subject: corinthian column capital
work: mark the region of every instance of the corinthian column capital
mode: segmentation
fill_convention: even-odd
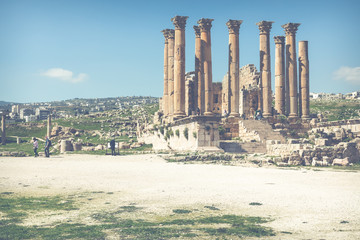
[[[199,38],[201,34],[201,31],[199,26],[194,25],[193,27],[195,31],[195,34],[196,38]]]
[[[199,22],[197,22],[199,25],[201,31],[210,31],[210,30],[212,26],[212,22],[214,19],[203,18],[197,21]]]
[[[272,27],[272,23],[275,23],[272,21],[261,21],[255,24],[259,27],[260,32],[260,36],[262,34],[269,34]]]
[[[302,24],[298,23],[288,23],[283,25],[280,27],[284,28],[286,35],[295,35],[298,29],[298,27]]]
[[[226,24],[228,27],[229,33],[232,34],[239,34],[239,30],[240,26],[241,25],[243,21],[241,20],[229,20]]]
[[[171,20],[173,23],[175,27],[175,29],[179,29],[184,30],[186,25],[186,22],[188,18],[188,16],[176,16],[172,18],[171,19]]]

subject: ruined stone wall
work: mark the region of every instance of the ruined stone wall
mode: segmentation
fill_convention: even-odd
[[[194,81],[193,77],[187,77],[185,83],[185,114],[188,116],[193,115],[195,114],[194,103],[194,97],[195,95],[193,91],[194,91]]]
[[[281,161],[290,165],[329,165],[335,162],[340,159],[345,159],[350,163],[356,163],[360,161],[359,156],[360,156],[359,151],[357,147],[355,142],[350,142],[348,143],[342,142],[332,147],[320,147],[315,145],[303,143],[295,143],[279,144],[275,141],[267,141],[267,154],[277,156],[281,156]],[[295,140],[289,140],[290,142]]]
[[[229,89],[230,91],[229,85],[228,74],[226,74],[223,79],[222,82],[222,110],[221,114],[224,116],[226,115],[227,112],[228,114],[230,110],[229,107]],[[226,113],[225,114],[225,109],[226,111]]]
[[[213,82],[213,109],[213,113],[221,114],[222,112],[222,83],[218,82]]]
[[[258,101],[259,97],[258,96],[259,92],[257,87],[248,90],[244,89],[240,90],[240,95],[239,93],[240,98],[239,105],[239,110],[240,116],[246,119],[253,119],[254,117],[255,112],[258,108]]]
[[[239,85],[240,89],[251,89],[258,86],[260,77],[260,73],[257,70],[254,64],[249,64],[240,68],[239,75],[240,80],[240,84]]]

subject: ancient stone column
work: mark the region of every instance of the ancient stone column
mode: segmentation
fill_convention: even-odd
[[[201,115],[204,111],[204,81],[202,69],[202,63],[201,59],[202,59],[201,38],[201,31],[199,26],[193,26],[195,31],[195,81],[194,85],[195,89],[195,98],[194,96],[195,102],[195,109],[196,113],[198,108]]]
[[[229,67],[228,71],[230,91],[230,116],[239,117],[239,30],[242,20],[230,20],[225,24],[228,26],[229,34]]]
[[[180,118],[185,116],[185,29],[186,21],[188,17],[186,16],[176,16],[171,19],[175,27],[175,35],[174,58],[174,118]]]
[[[296,38],[295,36],[298,29],[299,23],[288,23],[281,26],[284,28],[286,35],[286,85],[288,82],[288,90],[285,94],[289,93],[286,97],[286,103],[289,108],[289,117],[294,118],[298,117],[298,107],[297,84],[297,70],[296,47]]]
[[[300,102],[299,107],[299,111],[301,118],[305,119],[309,119],[310,118],[309,113],[309,70],[308,49],[308,41],[300,41],[299,44],[299,81],[300,91],[299,96],[300,96],[299,100]]]
[[[169,29],[166,29],[162,31],[163,34],[165,39],[164,50],[164,84],[163,103],[163,110],[164,116],[167,116],[169,112],[168,109],[168,33]]]
[[[51,136],[51,114],[48,115],[47,124],[47,135],[50,140]]]
[[[272,102],[271,79],[271,68],[270,45],[270,40],[269,36],[272,25],[273,22],[269,21],[262,21],[255,24],[258,25],[260,32],[260,83],[262,95],[262,108],[264,117],[268,117],[272,116]]]
[[[212,82],[212,72],[211,49],[211,35],[210,30],[212,26],[212,23],[213,19],[208,19],[202,18],[196,23],[198,23],[201,30],[201,39],[203,52],[202,53],[202,66],[204,77],[204,96],[204,108],[205,106],[204,115],[213,115],[212,109],[213,111]]]
[[[2,145],[5,145],[6,143],[6,127],[5,123],[6,125],[5,120],[6,122],[5,118],[6,120],[6,114],[3,114],[1,115],[2,119],[1,130],[2,132],[1,137],[1,141]]]
[[[285,37],[283,36],[276,36],[274,37],[275,45],[275,109],[279,115],[280,114],[285,115],[285,53],[284,49],[285,45]]]
[[[169,29],[168,34],[168,116],[172,116],[174,112],[174,44],[175,32],[173,29]]]

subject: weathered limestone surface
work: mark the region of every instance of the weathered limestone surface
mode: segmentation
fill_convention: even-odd
[[[51,136],[51,114],[48,115],[47,124],[47,135],[50,140]]]
[[[279,115],[280,114],[285,115],[285,53],[284,49],[285,43],[285,37],[283,36],[276,36],[274,37],[275,45],[275,109]]]
[[[163,102],[162,107],[163,112],[166,117],[169,113],[168,108],[168,33],[170,29],[166,29],[162,31],[163,34],[165,39],[164,48],[164,91],[162,101]]]
[[[281,26],[284,28],[286,35],[286,83],[288,87],[288,91],[286,91],[286,105],[287,103],[286,109],[290,108],[288,112],[290,118],[294,118],[298,117],[298,107],[297,84],[297,70],[296,47],[296,38],[295,36],[298,29],[299,23],[288,23]]]
[[[202,63],[202,48],[201,35],[201,31],[199,26],[193,26],[193,27],[195,31],[195,72],[194,91],[195,95],[194,97],[196,102],[195,103],[195,110],[196,112],[199,108],[199,112],[201,115],[204,111],[204,78],[202,70],[203,70]]]
[[[1,115],[2,120],[1,127],[1,141],[2,145],[5,145],[6,143],[6,115],[4,114]]]
[[[213,82],[212,86],[213,92],[213,113],[220,114],[221,114],[222,108],[222,83],[220,82]]]
[[[262,102],[261,106],[263,111],[263,116],[268,117],[272,116],[272,102],[271,79],[271,70],[270,43],[270,39],[269,37],[273,22],[269,21],[262,21],[257,23],[260,31],[260,90],[262,93]]]
[[[230,98],[230,115],[234,117],[239,117],[239,31],[242,20],[230,20],[225,24],[228,26],[229,34],[229,63],[228,70],[229,74]]]
[[[219,147],[219,134],[218,129],[220,118],[216,117],[200,116],[193,116],[180,119],[173,122],[169,125],[168,129],[164,129],[163,133],[159,130],[150,130],[139,137],[139,141],[142,141],[148,144],[153,144],[153,150],[173,150],[182,151],[186,150],[209,151],[222,151]],[[168,139],[165,135],[171,136]]]
[[[168,32],[168,63],[167,61],[168,67],[168,116],[172,116],[174,112],[174,45],[175,31],[171,29]]]
[[[204,75],[204,86],[205,94],[204,101],[205,101],[204,105],[205,109],[203,114],[209,116],[213,115],[212,110],[213,110],[212,89],[212,71],[211,48],[211,35],[210,30],[212,26],[212,23],[213,19],[209,19],[203,18],[196,23],[198,23],[201,30],[201,39],[203,52],[202,59],[202,71]]]
[[[300,87],[299,96],[299,113],[302,119],[309,119],[310,117],[309,106],[310,102],[309,99],[309,70],[308,49],[308,41],[300,41],[299,44],[299,89]]]
[[[185,28],[186,24],[187,16],[176,16],[171,19],[175,27],[175,36],[174,59],[174,118],[180,118],[185,116]]]
[[[259,89],[258,85],[259,85],[260,74],[256,68],[253,64],[249,64],[242,67],[239,72],[240,76],[240,86],[239,99],[240,97],[239,104],[239,110],[240,116],[248,119],[253,117],[255,112],[259,107]]]

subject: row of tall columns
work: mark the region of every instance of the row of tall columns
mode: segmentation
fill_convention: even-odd
[[[228,74],[229,78],[228,79],[228,83],[230,87],[230,109],[229,107],[230,116],[239,117],[239,60],[239,31],[242,20],[230,20],[225,24],[228,26],[229,34],[229,57]]]
[[[284,36],[275,36],[275,110],[280,114],[285,114],[292,118],[300,117],[309,119],[309,72],[308,49],[307,41],[299,41],[299,95],[297,91],[297,80],[296,41],[295,36],[299,23],[289,23],[282,26],[286,34],[286,42]],[[171,29],[162,30],[165,38],[164,55],[164,80],[163,111],[166,116],[172,116],[174,120],[185,116],[185,26],[188,17],[176,16],[171,19],[175,27],[175,31]],[[202,115],[213,115],[211,43],[211,35],[210,31],[213,19],[202,18],[197,22],[199,26],[194,26],[195,34],[195,71],[194,94],[194,108]],[[273,21],[262,21],[257,23],[260,31],[260,71],[259,94],[259,109],[263,110],[264,117],[272,116],[271,66],[270,45],[270,32]],[[239,117],[239,31],[242,20],[229,20],[226,24],[229,30],[229,64],[228,68],[229,74],[229,112],[231,116]]]
[[[303,41],[299,42],[299,73],[299,94],[297,90],[297,70],[296,47],[296,32],[300,23],[289,23],[282,26],[284,28],[286,36],[286,43],[284,36],[274,36],[275,46],[275,110],[280,114],[288,115],[290,119],[300,117],[305,119],[309,119],[309,72],[308,49],[307,41]],[[270,32],[273,22],[265,21],[257,22],[260,32],[260,72],[259,95],[259,108],[263,110],[263,117],[270,117],[272,114],[272,103],[270,49]]]

